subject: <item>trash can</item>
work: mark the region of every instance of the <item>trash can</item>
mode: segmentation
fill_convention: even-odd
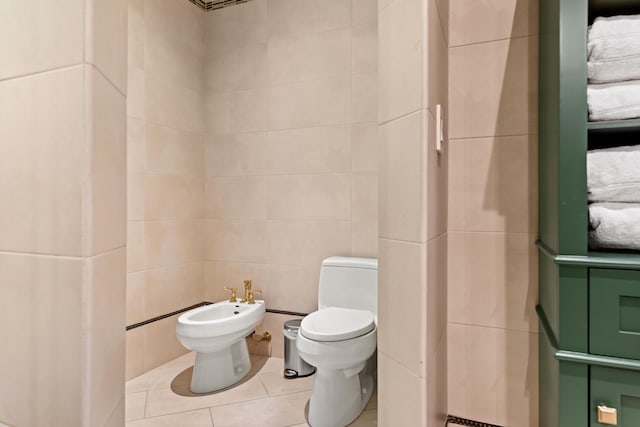
[[[307,363],[299,356],[296,344],[297,337],[301,322],[300,319],[286,321],[284,324],[284,377],[290,379],[301,377],[306,377],[315,373],[315,368]]]

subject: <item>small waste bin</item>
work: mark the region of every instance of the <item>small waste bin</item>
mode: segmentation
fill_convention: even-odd
[[[315,373],[315,368],[307,363],[299,356],[296,344],[297,337],[301,322],[300,319],[286,321],[284,324],[284,377],[290,379],[309,376]]]

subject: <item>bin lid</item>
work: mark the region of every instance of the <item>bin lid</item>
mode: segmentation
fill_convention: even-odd
[[[284,329],[288,331],[295,332],[299,330],[302,319],[293,319],[284,322]]]

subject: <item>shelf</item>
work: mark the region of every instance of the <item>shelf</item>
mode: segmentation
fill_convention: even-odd
[[[629,119],[627,120],[599,121],[595,122],[588,122],[587,127],[589,134],[600,134],[627,133],[636,132],[640,133],[640,119]]]
[[[559,254],[539,240],[535,244],[540,250],[541,255],[551,258],[555,263],[563,265],[580,265],[590,267],[595,267],[640,270],[640,252],[625,252],[621,251],[613,252],[588,252],[587,255],[567,255]]]
[[[591,23],[594,18],[598,16],[606,16],[635,14],[640,13],[640,1],[636,0],[589,0],[589,12],[590,18],[589,22]]]

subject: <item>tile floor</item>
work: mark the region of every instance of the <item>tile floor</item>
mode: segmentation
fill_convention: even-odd
[[[188,386],[190,381],[195,354],[190,353],[126,382],[126,427],[300,427],[307,426],[305,419],[305,405],[309,399],[314,377],[289,380],[282,378],[283,359],[278,358],[252,355],[252,369],[248,376],[238,385],[227,390],[206,395],[195,395],[189,391]],[[375,395],[363,413],[350,427],[377,427],[377,400]]]

